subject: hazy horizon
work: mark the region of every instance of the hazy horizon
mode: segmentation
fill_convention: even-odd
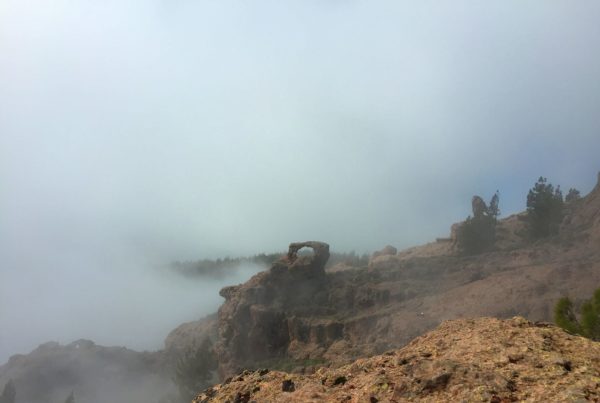
[[[217,309],[219,283],[188,283],[158,274],[156,267],[173,261],[248,255],[283,250],[292,241],[317,240],[328,242],[337,251],[369,252],[390,244],[402,249],[448,235],[451,224],[467,217],[474,193],[487,200],[499,189],[502,217],[524,209],[527,191],[541,174],[565,190],[573,186],[585,194],[595,185],[600,144],[600,31],[598,2],[436,2],[289,1],[219,2],[112,0],[101,2],[58,0],[54,2],[6,0],[0,6],[0,266],[0,362],[49,340],[67,342],[81,338],[139,349],[160,346],[170,325],[198,318]],[[247,274],[226,281],[242,281]]]

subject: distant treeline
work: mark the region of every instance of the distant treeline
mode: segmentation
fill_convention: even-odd
[[[216,278],[221,278],[233,274],[243,267],[252,265],[262,267],[266,269],[283,256],[286,252],[278,253],[263,253],[248,257],[242,257],[230,258],[232,257],[219,258],[215,260],[205,259],[194,261],[175,261],[169,266],[175,271],[186,276],[202,276]],[[326,268],[328,268],[340,263],[354,267],[363,267],[368,265],[369,255],[365,254],[359,255],[353,251],[348,253],[343,253],[331,252]]]

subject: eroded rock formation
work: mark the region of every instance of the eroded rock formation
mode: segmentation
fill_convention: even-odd
[[[302,336],[301,318],[319,316],[328,304],[328,281],[325,272],[325,265],[329,257],[329,244],[311,241],[290,244],[288,254],[273,264],[269,270],[256,275],[243,285],[223,288],[220,293],[226,300],[219,310],[218,317],[218,341],[216,349],[220,365],[219,370],[221,376],[231,375],[241,369],[254,366],[263,361],[287,355],[291,341]],[[313,249],[314,255],[299,255],[299,250],[305,247]]]
[[[164,342],[165,346],[164,351],[170,360],[175,361],[181,356],[193,351],[201,345],[205,339],[209,339],[214,344],[217,339],[217,316],[216,313],[207,316],[197,321],[187,322],[180,325],[169,333]]]
[[[317,267],[324,267],[328,260],[330,255],[329,252],[329,246],[327,243],[315,241],[306,241],[304,242],[290,243],[287,258],[288,262],[295,264],[298,258],[298,253],[301,249],[306,248],[311,248],[313,251],[313,256],[307,259],[310,266]]]
[[[519,235],[523,229],[522,215],[514,215],[499,221],[497,229],[499,238],[496,251],[470,257],[455,256],[446,244],[435,243],[394,254],[388,254],[371,259],[368,269],[356,268],[337,272],[324,272],[322,259],[296,253],[301,244],[292,247],[290,255],[275,263],[270,270],[259,274],[243,285],[224,288],[221,293],[226,299],[219,313],[219,328],[218,345],[222,376],[232,375],[240,370],[265,366],[275,368],[278,361],[286,361],[290,370],[311,372],[316,361],[335,365],[404,345],[414,337],[436,326],[444,320],[465,317],[489,316],[510,317],[519,314],[534,320],[552,320],[552,307],[562,295],[589,297],[600,282],[600,192],[600,186],[573,205],[559,237],[541,243],[529,244]]]
[[[481,217],[488,212],[488,208],[484,200],[479,196],[476,195],[472,197],[472,206],[473,218],[477,218]]]
[[[373,253],[371,259],[374,259],[380,256],[385,256],[396,255],[398,250],[394,247],[390,245],[387,245],[382,249]]]

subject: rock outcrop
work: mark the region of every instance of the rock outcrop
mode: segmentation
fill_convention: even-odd
[[[560,232],[568,244],[575,245],[585,243],[596,245],[600,244],[600,173],[598,173],[598,182],[590,194],[578,200],[569,203],[568,210],[561,225]]]
[[[472,208],[473,218],[477,218],[481,217],[488,212],[488,207],[484,200],[479,196],[475,194],[472,198]]]
[[[323,274],[325,266],[330,256],[329,249],[329,245],[323,242],[311,241],[291,243],[285,261],[291,265],[289,270],[297,270],[295,269],[304,270],[315,271],[319,274]],[[312,257],[303,257],[303,259],[298,260],[298,252],[304,248],[310,248],[314,251]]]
[[[410,401],[429,402],[458,402],[465,401],[502,402],[525,401],[537,402],[600,401],[600,343],[568,334],[555,326],[545,323],[533,323],[521,317],[515,317],[509,320],[486,318],[446,321],[435,330],[415,339],[404,348],[366,359],[361,359],[340,368],[323,368],[310,375],[290,374],[263,369],[253,372],[247,371],[223,384],[212,387],[197,396],[193,403],[244,402],[406,402]]]
[[[324,270],[329,256],[329,244],[314,242],[291,243],[288,254],[278,261],[267,271],[259,273],[242,285],[223,288],[220,293],[226,300],[218,311],[218,339],[216,350],[220,364],[219,371],[223,377],[266,360],[287,356],[292,341],[297,337],[301,337],[303,318],[319,317],[330,312],[323,310],[328,304],[328,280]],[[297,254],[303,247],[313,248],[314,254],[308,256]]]
[[[169,333],[165,340],[165,353],[171,357],[177,357],[188,352],[201,345],[205,339],[209,339],[214,344],[217,339],[217,315],[213,314],[196,321],[187,322],[180,325]]]
[[[392,255],[392,256],[397,254],[397,249],[391,245],[387,245],[382,249],[373,253],[371,259],[374,259],[380,256],[388,256]]]
[[[391,245],[387,245],[382,249],[373,253],[370,258],[368,267],[371,269],[376,266],[380,267],[385,264],[386,261],[394,261],[394,257],[397,253],[397,249]]]

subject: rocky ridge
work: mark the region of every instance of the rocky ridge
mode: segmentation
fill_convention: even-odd
[[[461,402],[483,401],[496,403],[518,401],[534,402],[551,401],[600,401],[600,343],[569,334],[548,323],[533,323],[521,317],[515,317],[506,321],[493,318],[463,319],[443,322],[438,328],[415,339],[403,348],[365,359],[360,359],[348,365],[337,368],[322,368],[310,375],[292,374],[268,370],[246,371],[197,395],[193,403],[242,402],[431,402]]]
[[[325,253],[292,260],[286,257],[275,263],[270,270],[257,274],[245,284],[223,289],[220,293],[226,300],[219,310],[218,321],[217,352],[222,380],[245,369],[255,369],[265,366],[307,373],[313,372],[321,365],[336,366],[406,345],[409,341],[449,319],[489,316],[504,318],[520,315],[535,321],[551,321],[553,304],[563,295],[586,299],[600,283],[600,251],[597,246],[600,239],[600,184],[589,195],[569,205],[560,235],[542,242],[531,243],[524,239],[522,214],[502,219],[499,225],[500,241],[494,251],[477,256],[461,257],[451,251],[449,242],[443,241],[397,253],[391,246],[373,255],[368,267],[325,271]]]

